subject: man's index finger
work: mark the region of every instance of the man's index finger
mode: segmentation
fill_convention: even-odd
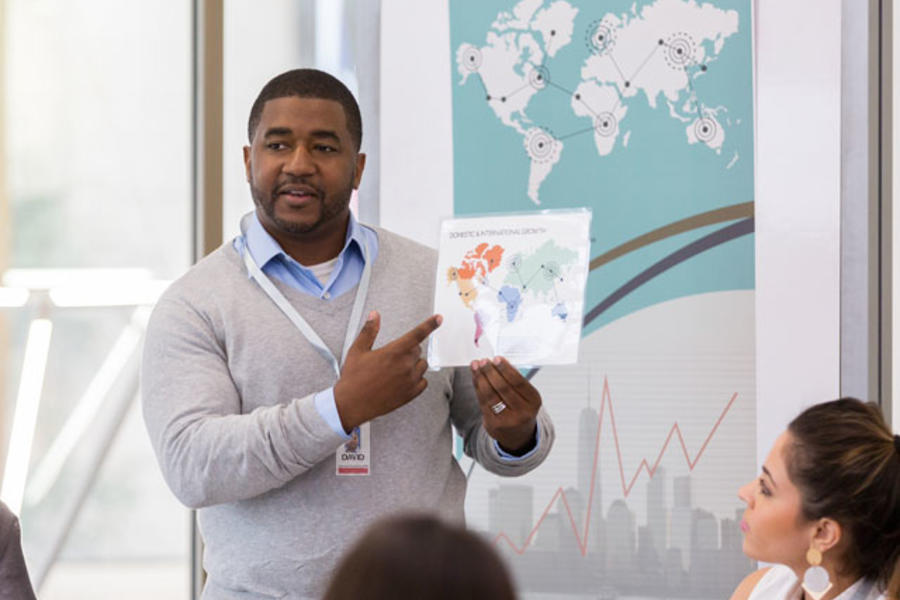
[[[405,334],[402,339],[412,345],[416,345],[420,344],[434,331],[440,326],[443,318],[439,315],[433,315]]]

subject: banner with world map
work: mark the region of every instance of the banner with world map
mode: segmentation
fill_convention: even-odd
[[[449,0],[453,121],[454,211],[457,216],[542,209],[592,209],[590,264],[578,366],[550,366],[529,372],[557,426],[557,443],[546,464],[524,478],[503,481],[479,469],[470,470],[467,517],[471,527],[485,531],[509,560],[525,598],[726,598],[753,564],[741,554],[739,486],[755,475],[754,144],[754,6],[752,0]]]

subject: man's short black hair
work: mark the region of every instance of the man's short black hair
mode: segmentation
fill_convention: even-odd
[[[345,114],[347,127],[357,151],[361,148],[362,126],[359,106],[352,93],[341,81],[329,74],[316,69],[295,69],[276,76],[263,87],[252,106],[248,123],[248,138],[251,144],[265,104],[269,100],[286,97],[314,98],[332,100],[341,104]]]

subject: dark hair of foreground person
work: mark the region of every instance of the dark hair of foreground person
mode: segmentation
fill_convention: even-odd
[[[501,558],[483,539],[461,527],[449,525],[429,516],[402,516],[382,520],[369,529],[343,558],[333,576],[323,600],[356,600],[363,598],[370,600],[404,599],[457,600],[464,598],[471,600],[514,600],[516,596],[508,571]]]

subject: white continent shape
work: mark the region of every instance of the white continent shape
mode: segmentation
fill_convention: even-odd
[[[513,8],[512,13],[505,11],[498,14],[497,18],[492,24],[492,28],[498,31],[505,31],[509,29],[528,30],[531,19],[535,12],[542,4],[544,0],[522,0]]]
[[[659,94],[675,102],[683,92],[689,88],[689,77],[695,78],[703,75],[703,71],[695,72],[691,67],[710,64],[714,57],[707,56],[703,42],[712,42],[717,55],[721,49],[725,39],[738,31],[738,13],[733,10],[725,11],[708,4],[699,5],[695,0],[657,0],[631,17],[608,14],[602,20],[602,24],[614,32],[615,42],[608,51],[595,54],[587,59],[582,69],[582,79],[616,86],[623,97],[631,97],[643,91],[651,108],[655,108]],[[677,54],[677,49],[682,49],[682,54]]]
[[[531,28],[541,33],[545,49],[549,57],[554,57],[557,51],[571,42],[575,18],[579,11],[567,2],[560,0],[539,11],[531,24]]]
[[[503,124],[514,129],[521,135],[531,161],[529,173],[528,196],[536,204],[540,204],[539,188],[560,158],[563,147],[562,141],[552,139],[537,152],[537,147],[530,147],[529,141],[540,129],[535,127],[525,111],[534,95],[549,85],[549,74],[542,70],[546,55],[553,56],[562,48],[571,43],[577,9],[564,0],[558,0],[543,8],[543,0],[521,0],[510,12],[504,11],[498,15],[486,37],[486,44],[480,47],[467,43],[461,44],[456,53],[457,70],[461,77],[460,84],[464,84],[470,76],[479,77],[489,106]],[[544,44],[543,48],[534,37],[539,33]]]
[[[574,113],[579,116],[591,117],[594,128],[594,140],[599,156],[605,156],[611,153],[613,149],[620,130],[620,125],[627,113],[627,107],[619,102],[618,94],[612,86],[601,86],[591,80],[580,83],[570,102]]]

